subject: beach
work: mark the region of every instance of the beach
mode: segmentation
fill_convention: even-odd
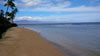
[[[46,40],[45,40],[41,37],[40,37],[39,33],[38,33],[34,31],[23,28],[15,27],[8,29],[8,31],[3,34],[3,39],[0,40],[0,56],[64,56],[64,54],[54,45],[50,43]]]
[[[41,35],[42,37],[58,47],[59,48],[67,55],[65,56],[69,55],[67,56],[100,56],[100,42],[99,44],[100,40],[99,41],[100,37],[100,32],[99,28],[100,30],[100,25],[26,25],[22,24],[24,25],[19,25],[19,27],[25,26],[24,27],[26,28],[40,33],[40,37]]]

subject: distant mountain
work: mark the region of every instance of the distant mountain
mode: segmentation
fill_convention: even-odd
[[[55,25],[60,24],[69,24],[74,25],[87,24],[100,24],[100,22],[69,22],[71,23],[65,22],[51,22],[39,21],[29,21],[25,20],[21,20],[19,21],[15,21],[15,23],[20,24],[50,24],[51,26],[51,24]]]
[[[46,22],[38,21],[31,21],[25,20],[21,20],[19,21],[15,21],[15,23],[20,24],[39,24],[44,23]]]

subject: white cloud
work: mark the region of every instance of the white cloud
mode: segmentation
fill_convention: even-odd
[[[58,6],[55,7],[60,7],[64,8],[70,6],[71,4],[71,2],[70,1],[66,1],[62,3],[58,3]]]
[[[100,0],[90,0],[90,4],[93,5],[93,4],[98,5],[100,6]]]
[[[21,0],[21,3],[17,3],[16,2],[17,6],[22,7],[27,7],[25,8],[18,9],[21,11],[41,11],[54,12],[61,12],[70,11],[75,12],[73,11],[77,12],[78,10],[78,12],[85,11],[100,11],[100,6],[92,6],[88,7],[84,5],[81,5],[77,7],[70,7],[70,8],[68,7],[72,5],[71,1],[67,0],[66,1],[64,0],[52,0],[54,1],[50,0]],[[87,0],[90,1],[89,3],[93,3],[94,1],[95,5],[97,1],[100,1],[98,0],[94,0],[96,1],[92,0]],[[31,9],[28,8],[31,7]],[[84,0],[86,1],[88,1],[86,0]],[[78,0],[76,0],[76,1],[77,1]]]
[[[71,6],[72,3],[68,0],[65,1],[65,0],[53,0],[54,2],[52,2],[52,0],[20,0],[21,2],[18,2],[18,1],[15,2],[18,7],[23,7],[23,8],[19,9],[19,11],[47,11],[47,12],[65,12],[65,11],[71,11],[74,12],[74,11],[76,12],[79,11],[80,13],[81,11],[100,11],[100,6],[95,6],[95,7],[92,7],[92,6],[91,7],[87,7],[83,5],[80,5],[79,7],[72,7],[72,8],[69,8],[69,6]],[[97,2],[100,2],[99,0],[95,0],[95,1],[94,0],[88,0],[88,1],[90,1],[91,3],[97,3]],[[0,0],[0,4],[4,2],[2,0]],[[25,9],[24,7],[26,7]],[[31,9],[29,7],[31,7]],[[54,2],[56,2],[54,3]],[[77,1],[77,0],[76,0]],[[87,0],[86,1],[87,1]]]
[[[32,0],[21,0],[26,3]]]
[[[95,21],[96,22],[100,22],[100,15],[99,17],[100,13],[81,13],[79,14],[74,14],[66,15],[62,15],[58,16],[60,15],[56,15],[52,16],[54,15],[50,16],[44,18],[47,18],[48,21],[52,21],[61,22],[91,22]]]
[[[15,21],[23,20],[34,21],[45,21],[58,22],[100,22],[100,13],[85,13],[81,14],[77,14],[63,15],[59,15],[61,16],[57,15],[48,16],[42,17],[38,17],[40,16],[36,17],[28,16],[16,17]]]
[[[48,7],[53,7],[54,5],[55,7],[59,7],[60,6],[60,7],[66,7],[71,5],[71,2],[70,1],[62,1],[62,0],[60,0],[61,2],[57,2],[55,1],[56,3],[52,2],[51,0],[21,0],[21,3],[20,3],[16,1],[16,5],[20,7],[36,7],[37,8],[37,7],[41,7],[44,8],[44,7],[47,7],[48,8]],[[36,7],[36,6],[38,6]]]
[[[99,21],[100,23],[100,15],[99,17],[100,13],[85,13],[88,12],[100,12],[100,6],[95,5],[97,6],[90,6],[80,5],[77,7],[70,7],[70,8],[68,7],[72,5],[72,3],[70,1],[66,0],[67,1],[63,0],[21,0],[21,3],[16,3],[18,7],[19,6],[24,8],[21,9],[19,9],[19,11],[23,11],[27,12],[25,11],[29,12],[27,11],[33,12],[31,11],[35,12],[33,11],[37,12],[35,11],[40,12],[40,11],[45,12],[86,12],[84,13],[76,14],[62,15],[58,15],[46,16],[42,17],[38,16],[34,17],[30,16],[26,16],[16,17],[15,21],[22,20],[37,21],[48,21],[63,22],[88,22],[97,21],[95,22]],[[30,6],[31,8],[32,9],[29,8]],[[86,1],[88,0],[84,0]],[[23,7],[25,7],[27,8],[25,8]],[[53,1],[55,2],[52,2]]]
[[[0,4],[4,4],[5,2],[6,1],[0,0]]]
[[[15,21],[24,20],[33,21],[37,21],[42,19],[40,17],[36,17],[26,16],[20,16],[22,17],[17,17],[16,16]]]
[[[21,2],[20,3],[16,1],[16,3],[15,4],[19,7],[32,7],[36,6],[40,4],[40,0],[21,0]]]
[[[100,6],[92,7],[81,6],[77,7],[67,8],[63,8],[60,6],[56,7],[54,7],[44,8],[38,7],[40,8],[30,9],[22,9],[19,11],[41,11],[54,12],[63,12],[67,11],[71,12],[69,11],[74,12],[83,12],[81,11],[85,12],[86,10],[86,12],[90,11],[94,12],[92,11],[100,11]]]
[[[0,4],[4,3],[2,2],[4,1],[0,0]]]

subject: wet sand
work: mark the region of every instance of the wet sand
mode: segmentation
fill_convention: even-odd
[[[54,45],[50,43],[46,40],[43,39],[43,37],[42,39],[38,33],[24,28],[12,27],[14,28],[9,29],[6,33],[3,34],[3,39],[0,40],[0,56],[64,56],[64,54]]]

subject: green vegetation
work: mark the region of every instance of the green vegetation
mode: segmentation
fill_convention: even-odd
[[[14,0],[6,0],[7,2],[4,5],[6,7],[6,12],[4,13],[4,11],[1,9],[1,12],[0,15],[2,15],[3,18],[6,18],[7,21],[11,22],[12,21],[12,23],[14,23],[13,19],[15,18],[15,15],[18,12],[18,10],[15,5],[14,2],[13,2]],[[11,9],[10,8],[11,8]],[[10,9],[10,10],[9,9]],[[11,10],[11,11],[10,10]],[[10,12],[9,12],[10,11]]]
[[[14,19],[16,14],[18,11],[18,10],[15,5],[14,2],[14,0],[4,0],[7,2],[3,5],[6,7],[6,11],[5,11],[2,9],[0,9],[0,38],[2,38],[2,33],[3,33],[9,28],[17,26],[18,25],[14,23]]]

